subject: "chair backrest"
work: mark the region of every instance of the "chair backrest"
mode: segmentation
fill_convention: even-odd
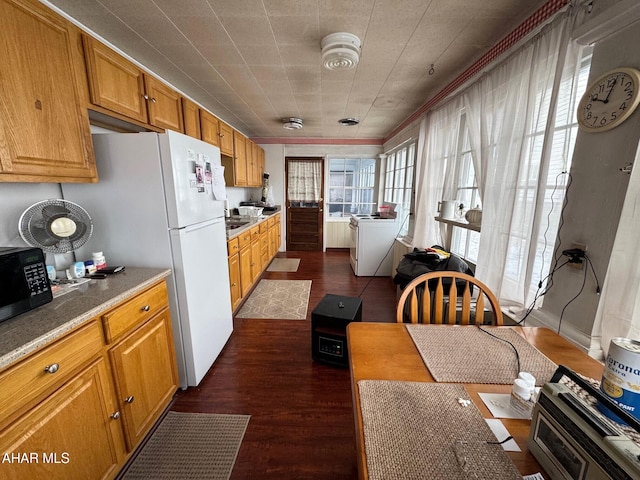
[[[434,271],[419,276],[412,280],[403,290],[398,302],[396,319],[398,323],[403,323],[407,318],[411,323],[460,324],[464,325],[473,324],[484,324],[485,318],[485,304],[492,309],[492,325],[503,325],[503,318],[499,303],[496,297],[486,285],[472,276],[461,272],[449,271]],[[454,309],[448,306],[455,305]]]

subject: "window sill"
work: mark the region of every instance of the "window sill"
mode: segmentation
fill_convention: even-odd
[[[481,232],[480,225],[474,225],[467,222],[453,219],[449,219],[440,217],[434,217],[435,220],[439,222],[458,227],[479,232]]]

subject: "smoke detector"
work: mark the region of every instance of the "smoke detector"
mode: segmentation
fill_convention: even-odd
[[[350,118],[345,118],[338,120],[338,124],[339,123],[344,126],[354,126],[360,124],[359,120],[355,118],[349,117]]]
[[[282,119],[282,125],[284,129],[291,130],[297,130],[302,128],[303,126],[303,120],[300,118],[292,117],[288,117],[290,118],[286,118]]]
[[[359,61],[361,50],[361,41],[355,34],[344,32],[330,34],[323,38],[321,42],[323,66],[329,70],[345,70],[354,68]]]

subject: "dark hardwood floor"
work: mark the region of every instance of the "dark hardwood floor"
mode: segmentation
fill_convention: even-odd
[[[264,272],[264,279],[312,279],[312,284],[306,321],[294,320],[234,319],[234,332],[218,359],[199,386],[178,392],[176,400],[171,409],[177,411],[252,415],[230,479],[270,479],[287,480],[310,479],[356,479],[355,438],[349,370],[318,363],[311,359],[311,312],[326,293],[356,297],[361,295],[363,302],[363,321],[393,322],[395,317],[395,287],[389,277],[355,277],[350,269],[348,252],[288,252],[277,256],[302,259],[296,273]]]

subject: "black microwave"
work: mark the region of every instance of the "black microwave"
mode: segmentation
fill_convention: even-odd
[[[39,248],[0,247],[0,322],[52,301],[53,297],[47,273],[43,251]]]

